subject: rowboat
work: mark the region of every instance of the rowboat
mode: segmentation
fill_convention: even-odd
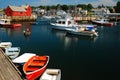
[[[15,67],[20,67],[24,65],[24,63],[28,61],[31,57],[36,56],[36,54],[32,53],[25,53],[13,59],[12,62],[17,66]]]
[[[19,54],[20,52],[20,47],[12,47],[12,43],[10,42],[1,42],[0,45],[1,50],[2,49],[4,53],[12,59],[16,58]]]
[[[41,76],[44,71],[45,71],[49,61],[49,56],[39,56],[38,55],[31,57],[23,66],[23,71],[25,74],[27,79],[30,80],[34,80],[40,76]]]
[[[24,35],[26,36],[30,36],[31,32],[29,29],[27,29],[23,31]]]
[[[61,70],[59,69],[46,69],[44,73],[42,75],[39,80],[61,80]]]
[[[0,42],[0,48],[8,48],[12,46],[12,43],[10,42]]]
[[[11,61],[14,63],[23,64],[28,61],[31,57],[36,56],[36,54],[32,53],[25,53],[23,54],[18,57],[17,57]]]
[[[5,54],[11,58],[12,59],[16,58],[19,54],[20,52],[20,47],[11,47],[3,49],[2,49],[5,53]]]

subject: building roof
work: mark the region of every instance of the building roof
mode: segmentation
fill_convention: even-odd
[[[25,12],[27,7],[29,6],[27,5],[22,6],[24,5],[21,6],[11,6],[9,5],[10,8],[14,11]]]

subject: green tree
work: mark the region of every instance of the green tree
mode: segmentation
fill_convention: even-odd
[[[66,5],[62,5],[61,8],[62,10],[67,11],[68,10],[68,6]]]
[[[92,7],[93,8],[92,4],[88,4],[87,6],[87,10],[90,11],[91,11]]]
[[[115,7],[114,7],[116,12],[119,13],[120,13],[120,1],[118,1]]]

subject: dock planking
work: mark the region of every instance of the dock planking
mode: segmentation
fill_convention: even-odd
[[[24,80],[21,75],[22,75],[15,65],[14,65],[9,57],[3,52],[1,48],[0,49],[0,80]]]

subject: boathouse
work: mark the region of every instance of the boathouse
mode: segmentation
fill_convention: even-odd
[[[3,17],[11,20],[12,22],[17,21],[36,21],[37,17],[37,15],[32,13],[32,9],[30,5],[14,6],[10,6],[10,4],[5,10],[5,16],[3,16]]]
[[[31,9],[30,5],[26,5],[18,6],[10,6],[10,5],[6,8],[5,12],[6,16],[31,16],[32,14],[32,7]]]

